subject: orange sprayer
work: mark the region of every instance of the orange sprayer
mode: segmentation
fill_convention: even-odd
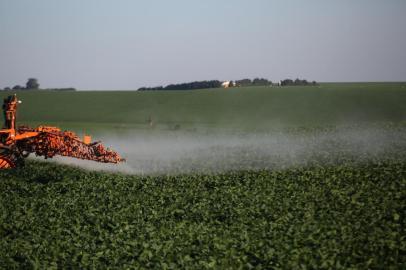
[[[0,169],[5,169],[23,166],[24,160],[29,154],[33,153],[37,156],[43,156],[45,159],[54,157],[56,155],[64,156],[107,163],[117,163],[125,161],[118,153],[106,148],[99,142],[91,142],[91,136],[85,135],[82,141],[74,132],[68,131],[61,131],[58,127],[44,126],[40,126],[36,128],[32,128],[23,126],[16,127],[16,114],[18,105],[22,102],[18,100],[16,94],[5,99],[4,100],[3,108],[5,121],[4,128],[0,130]]]

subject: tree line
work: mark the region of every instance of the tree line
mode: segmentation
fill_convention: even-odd
[[[6,87],[3,89],[4,91],[17,90],[40,90],[40,86],[40,85],[37,79],[35,78],[29,78],[26,83],[25,87],[20,85],[16,85],[11,88],[10,87]],[[76,89],[71,87],[69,88],[59,88],[45,89],[41,89],[42,90],[64,91],[76,91]]]
[[[241,80],[229,81],[227,87],[237,87],[260,86],[270,86],[274,85],[279,86],[316,86],[318,85],[316,81],[309,82],[306,80],[298,78],[294,80],[290,79],[286,79],[279,82],[275,84],[271,81],[267,79],[263,78],[258,78],[250,79],[246,78]],[[195,81],[186,83],[174,84],[170,84],[166,86],[146,87],[142,87],[137,90],[139,91],[169,90],[191,90],[211,88],[218,88],[222,87],[223,82],[218,80],[206,80],[204,81]],[[40,88],[40,84],[36,78],[29,78],[26,83],[25,87],[20,85],[16,85],[11,88],[6,86],[3,90],[7,91],[14,90],[39,90]],[[62,91],[76,91],[76,88],[56,88],[52,89],[41,89],[41,90]]]
[[[220,88],[223,82],[218,80],[206,80],[204,81],[195,81],[186,83],[174,84],[170,84],[166,86],[144,87],[139,88],[138,91],[143,91],[166,90],[193,90],[197,89],[216,88]],[[259,78],[252,79],[254,80],[249,79],[245,79],[233,81],[229,81],[229,87],[234,86],[261,86],[270,85],[273,83],[267,79]]]
[[[298,78],[294,80],[290,79],[286,79],[281,81],[280,84],[282,86],[316,86],[318,85],[316,81],[309,82],[306,80],[302,80]]]
[[[237,87],[260,86],[270,86],[274,85],[281,86],[290,86],[297,85],[295,86],[314,85],[319,85],[314,81],[309,83],[307,80],[295,79],[297,80],[287,79],[283,80],[275,84],[271,81],[267,79],[263,78],[258,78],[250,79],[246,78],[241,80],[229,81],[227,87]],[[222,82],[218,80],[208,80],[203,81],[197,81],[185,83],[175,84],[170,84],[166,86],[144,87],[139,88],[138,91],[173,90],[190,90],[212,88],[218,88],[222,87]]]
[[[161,90],[193,90],[198,89],[213,88],[217,88],[221,87],[222,82],[221,82],[217,80],[210,80],[208,81],[197,81],[186,83],[174,84],[170,84],[164,87],[165,86],[149,87],[142,87],[138,89],[138,91],[142,91]]]
[[[264,78],[254,78],[253,80],[249,79],[245,79],[233,81],[230,82],[231,86],[243,87],[248,86],[267,86],[272,85],[272,81],[268,80]]]

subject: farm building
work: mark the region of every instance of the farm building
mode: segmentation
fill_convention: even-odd
[[[235,82],[231,81],[225,81],[220,85],[224,88],[227,88],[235,86]]]

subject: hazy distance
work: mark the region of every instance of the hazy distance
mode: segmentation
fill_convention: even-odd
[[[136,89],[140,87],[209,79],[229,80],[258,77],[263,77],[276,81],[289,77],[320,81],[406,81],[406,0],[311,0],[307,1],[297,0],[221,0],[171,0],[136,1],[80,0],[63,1],[47,0],[0,0],[0,88],[24,85],[28,77],[36,77],[43,88],[62,87],[75,87],[79,89],[101,90],[114,89]]]

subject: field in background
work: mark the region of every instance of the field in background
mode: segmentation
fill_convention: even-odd
[[[32,125],[46,124],[55,125],[80,131],[93,132],[97,130],[168,130],[178,129],[195,131],[201,129],[225,129],[249,131],[262,131],[290,127],[316,127],[357,124],[384,123],[391,122],[395,123],[404,122],[406,118],[406,83],[328,83],[315,87],[256,87],[221,89],[209,89],[190,91],[174,91],[128,92],[121,91],[51,92],[18,92],[19,97],[24,101],[19,110],[19,122]],[[1,98],[13,92],[0,92]]]

